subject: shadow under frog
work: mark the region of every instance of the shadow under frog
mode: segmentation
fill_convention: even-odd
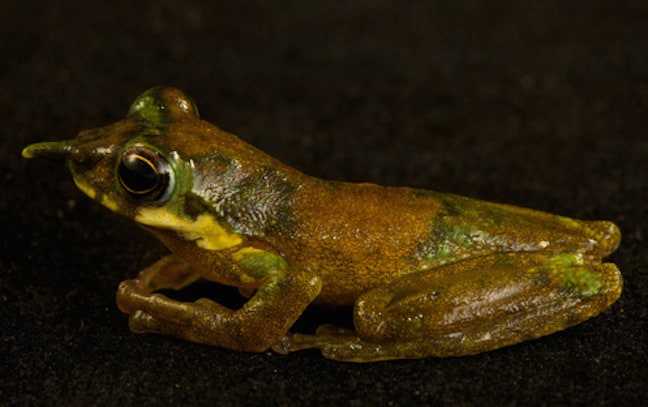
[[[172,252],[118,287],[118,308],[128,315],[131,331],[159,333],[235,350],[261,352],[271,348],[280,353],[316,347],[329,359],[359,362],[406,358],[461,356],[487,351],[556,332],[599,314],[617,299],[622,289],[622,278],[615,265],[601,261],[618,247],[621,232],[609,221],[581,221],[536,211],[423,190],[320,180],[303,174],[200,118],[195,103],[178,89],[157,86],[137,97],[124,120],[98,129],[81,131],[74,140],[33,144],[24,149],[23,156],[64,159],[79,190],[107,208],[129,218],[153,234]],[[189,302],[173,300],[158,291],[179,290],[201,279],[237,287],[248,300],[237,311],[205,298]],[[289,329],[310,303],[353,309],[354,330],[323,325],[313,335],[291,333]]]

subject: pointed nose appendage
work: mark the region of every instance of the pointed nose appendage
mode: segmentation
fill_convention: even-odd
[[[64,161],[69,158],[79,151],[78,150],[75,144],[74,140],[62,140],[64,141],[48,142],[42,142],[29,145],[23,149],[22,154],[23,157],[29,159],[37,157],[41,157],[60,161]]]

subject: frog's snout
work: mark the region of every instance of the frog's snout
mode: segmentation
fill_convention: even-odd
[[[74,140],[63,140],[65,141],[49,142],[42,142],[29,145],[22,150],[22,157],[29,159],[36,157],[42,157],[59,161],[63,161],[79,153],[79,151],[74,142]]]

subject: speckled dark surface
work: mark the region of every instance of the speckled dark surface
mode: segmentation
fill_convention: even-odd
[[[199,2],[195,1],[117,2],[102,7],[82,2],[27,6],[12,0],[0,4],[0,228],[0,405],[314,404],[387,405],[415,404],[472,405],[637,405],[647,400],[648,212],[648,3],[641,1],[454,2],[350,1],[339,7],[316,1]],[[617,221],[624,233],[623,245],[611,258],[623,271],[626,287],[621,299],[605,313],[575,328],[535,341],[477,356],[355,365],[329,362],[313,351],[286,356],[237,353],[163,337],[132,335],[114,303],[115,286],[164,253],[164,249],[137,227],[89,201],[76,190],[63,166],[45,161],[28,162],[20,158],[20,149],[29,142],[69,138],[82,129],[106,124],[122,117],[135,95],[155,84],[175,85],[195,98],[204,117],[307,173],[329,178],[421,187],[521,205],[581,218],[599,218]]]

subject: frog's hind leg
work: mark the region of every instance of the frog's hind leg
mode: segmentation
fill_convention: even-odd
[[[354,321],[356,332],[324,326],[312,337],[297,335],[291,339],[293,348],[321,348],[324,355],[333,359],[361,362],[388,359],[457,356],[479,353],[543,336],[569,327],[598,314],[618,298],[622,283],[620,274],[613,264],[596,262],[589,264],[580,254],[510,253],[491,255],[459,262],[405,276],[385,286],[369,292],[359,298],[354,309]]]

